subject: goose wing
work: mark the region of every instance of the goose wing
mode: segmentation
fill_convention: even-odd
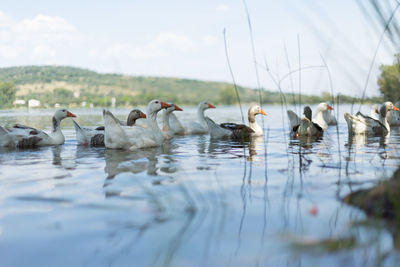
[[[232,133],[231,138],[234,139],[247,139],[251,137],[251,133],[252,135],[255,131],[249,127],[243,124],[229,123],[223,123],[219,125],[222,127],[222,128],[230,130]]]

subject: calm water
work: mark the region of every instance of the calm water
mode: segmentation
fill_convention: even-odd
[[[288,135],[287,119],[280,106],[264,106],[268,115],[264,119],[265,136],[244,145],[229,141],[211,141],[208,136],[190,136],[178,137],[158,148],[130,152],[77,146],[71,119],[63,120],[62,126],[66,139],[65,145],[26,150],[0,149],[0,250],[1,266],[284,266],[336,266],[340,264],[355,266],[394,265],[400,261],[400,255],[394,248],[392,234],[380,223],[367,223],[364,213],[341,202],[340,198],[353,190],[370,187],[380,180],[389,178],[399,164],[400,132],[395,128],[388,138],[355,138],[349,141],[343,113],[351,110],[351,106],[339,106],[339,128],[331,127],[319,142],[291,140]],[[53,111],[49,110],[0,112],[0,125],[10,125],[17,122],[50,130]],[[241,121],[239,107],[219,107],[205,112],[216,121]],[[70,110],[78,116],[77,121],[86,126],[102,125],[101,110]],[[186,109],[177,115],[184,121],[195,117],[195,108]],[[323,244],[328,240],[351,240],[334,249]],[[129,110],[114,110],[119,118],[125,118]],[[369,113],[369,106],[363,109]]]

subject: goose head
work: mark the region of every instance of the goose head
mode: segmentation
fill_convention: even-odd
[[[127,120],[127,125],[130,126],[134,125],[136,120],[142,118],[146,118],[146,114],[145,114],[138,109],[133,109],[129,114]]]
[[[383,104],[380,109],[380,113],[382,117],[382,118],[386,117],[387,112],[390,110],[400,111],[399,110],[396,106],[393,106],[395,105],[391,102],[387,102],[383,103]]]
[[[320,103],[317,107],[317,111],[319,111],[323,112],[329,110],[333,110],[333,107],[326,103],[327,102],[324,102]]]
[[[178,105],[171,103],[170,104],[171,106],[165,109],[166,114],[167,113],[170,113],[174,111],[182,111],[182,110]]]
[[[303,112],[304,116],[309,120],[311,121],[312,119],[311,120],[312,116],[312,111],[310,107],[309,106],[305,106]]]
[[[161,109],[165,108],[169,108],[171,105],[165,102],[163,102],[159,100],[151,100],[147,106],[146,111],[147,116],[148,115],[157,114]]]
[[[77,116],[65,109],[60,109],[62,110],[57,110],[54,115],[54,118],[59,121],[60,121],[65,118],[70,117],[75,117]]]
[[[267,115],[262,109],[259,105],[253,105],[249,108],[248,113],[248,118],[249,122],[255,122],[255,115],[261,114],[263,115]]]
[[[203,111],[210,108],[215,108],[215,106],[211,104],[206,101],[203,101],[199,103],[198,108],[198,109]]]

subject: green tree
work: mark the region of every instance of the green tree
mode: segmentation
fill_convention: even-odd
[[[6,107],[10,107],[15,99],[16,93],[16,88],[13,82],[0,82],[0,107],[2,108]]]
[[[225,86],[220,90],[219,97],[219,101],[223,104],[229,105],[233,104],[237,102],[237,99],[233,86]]]
[[[394,63],[393,65],[383,65],[380,67],[381,73],[380,77],[378,79],[378,83],[380,90],[383,95],[385,100],[388,100],[394,102],[400,100],[400,55],[396,53]]]

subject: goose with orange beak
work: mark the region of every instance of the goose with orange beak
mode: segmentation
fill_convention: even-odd
[[[318,124],[323,130],[326,130],[331,120],[331,115],[330,111],[334,109],[328,104],[324,102],[322,102],[317,106],[316,113],[315,117],[313,118],[313,122]]]
[[[55,145],[59,145],[64,144],[65,138],[61,130],[60,123],[63,119],[70,117],[76,117],[74,114],[65,109],[61,109],[56,111],[52,119],[52,132],[48,134],[42,130],[33,128],[28,126],[17,124],[12,127],[13,128],[0,127],[0,145],[8,147],[29,148],[33,147]]]
[[[197,121],[192,121],[186,128],[185,134],[207,134],[209,131],[208,127],[204,114],[205,110],[212,108],[215,108],[215,106],[211,104],[206,101],[203,101],[199,103],[197,111]]]
[[[252,105],[248,111],[248,115],[249,127],[243,124],[229,123],[216,124],[214,121],[207,117],[205,119],[208,125],[209,131],[211,138],[227,138],[239,140],[247,140],[252,137],[261,136],[263,135],[263,130],[256,121],[255,116],[259,114],[263,115],[267,115],[261,108],[259,105]]]
[[[365,115],[359,112],[354,116],[347,113],[344,114],[348,127],[349,134],[362,134],[378,136],[387,136],[390,132],[390,126],[387,120],[386,114],[391,110],[398,111],[400,110],[394,106],[392,102],[386,102],[381,105],[379,112],[379,116],[378,120]]]
[[[103,112],[104,124],[104,141],[106,148],[117,149],[124,149],[135,150],[141,148],[161,146],[164,140],[164,137],[157,123],[157,113],[162,109],[171,107],[171,105],[165,102],[158,100],[151,100],[147,106],[146,111],[146,119],[147,127],[131,126],[133,127],[125,126],[121,126],[118,119],[109,111],[105,110]]]
[[[172,128],[170,125],[170,115],[175,111],[182,111],[182,109],[178,106],[174,104],[170,104],[171,106],[163,110],[162,117],[163,121],[162,132],[165,139],[171,139],[175,134],[174,130]]]

